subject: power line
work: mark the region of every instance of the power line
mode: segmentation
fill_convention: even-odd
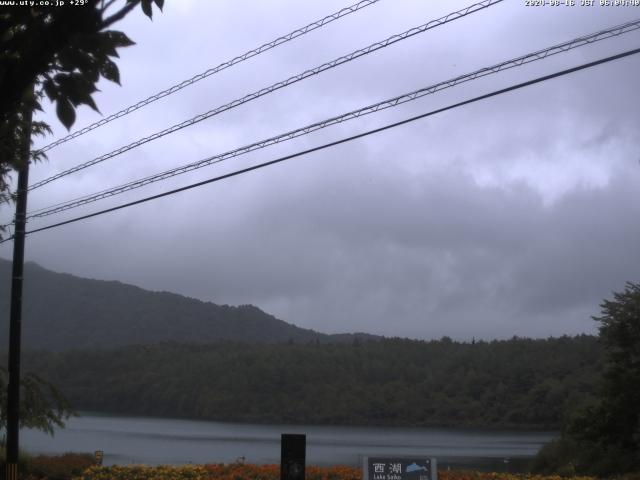
[[[324,120],[220,154],[216,155],[154,175],[99,192],[29,212],[28,219],[43,217],[74,208],[151,184],[175,176],[214,164],[310,133],[337,124],[415,100],[422,97],[456,85],[535,61],[582,46],[640,29],[640,19],[566,41],[565,42],[487,67],[408,93],[403,94],[347,113]]]
[[[135,111],[162,98],[177,92],[203,79],[220,72],[228,68],[290,41],[305,34],[322,27],[332,22],[380,1],[381,0],[363,0],[298,29],[233,58],[179,83],[138,102],[81,129],[55,141],[41,148],[38,152],[45,152],[82,135]]]
[[[60,178],[97,164],[126,152],[144,144],[200,122],[211,117],[246,103],[315,75],[394,44],[401,41],[494,5],[504,0],[483,0],[483,1],[406,31],[360,49],[289,78],[266,87],[221,106],[143,138],[79,165],[35,183],[28,190],[33,190]]]
[[[517,84],[441,108],[394,123],[312,148],[256,165],[202,181],[169,191],[117,206],[26,232],[28,234],[36,233],[65,225],[133,206],[226,179],[256,170],[351,141],[419,120],[439,113],[483,100],[512,91],[572,73],[639,53],[640,47],[632,50],[550,74]],[[8,238],[0,243],[4,243],[12,238]]]
[[[395,106],[450,87],[494,73],[535,61],[585,45],[633,31],[640,28],[640,20],[636,20],[587,35],[488,67],[408,93],[322,121],[221,154],[157,174],[110,189],[33,211],[27,218],[42,217],[99,200],[181,174],[238,156],[339,123]]]

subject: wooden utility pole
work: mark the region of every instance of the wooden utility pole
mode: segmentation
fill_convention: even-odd
[[[14,232],[14,243],[12,271],[9,344],[7,406],[6,470],[5,475],[5,480],[18,480],[19,431],[20,417],[20,374],[22,303],[24,254],[29,164],[30,158],[30,146],[32,115],[32,110],[27,107],[23,117],[24,141],[20,151],[22,163],[18,172],[18,180]]]

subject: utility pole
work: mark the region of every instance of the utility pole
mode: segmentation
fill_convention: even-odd
[[[14,229],[14,243],[12,271],[9,344],[7,406],[6,470],[5,475],[5,480],[18,480],[19,431],[20,417],[20,373],[22,302],[25,235],[30,147],[32,116],[32,109],[26,106],[23,115],[24,141],[20,152],[22,164],[19,168]]]

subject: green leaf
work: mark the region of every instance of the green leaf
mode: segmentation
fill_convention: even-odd
[[[55,101],[58,97],[58,91],[57,87],[53,81],[54,80],[48,79],[43,83],[43,89],[47,96],[51,101]]]
[[[152,0],[141,0],[141,6],[143,11],[145,15],[152,19],[152,13],[153,15],[152,8]]]
[[[164,3],[164,0],[154,0],[154,2],[161,11],[162,11]]]
[[[106,31],[102,33],[111,41],[113,46],[117,48],[131,46],[136,44],[126,35],[122,32],[118,31]]]
[[[76,69],[83,70],[89,69],[94,61],[90,54],[77,47],[70,46],[63,49],[58,53],[58,60],[63,70],[72,71]]]
[[[83,104],[87,105],[95,111],[99,112],[98,108],[93,99],[91,94],[95,89],[92,84],[88,84],[83,88],[79,88],[73,91],[73,94],[69,97],[72,103],[76,106]]]
[[[48,124],[42,121],[33,121],[31,131],[33,136],[44,136],[48,134],[50,135],[53,134],[52,130]]]
[[[96,90],[94,83],[85,78],[83,74],[79,73],[73,73],[69,74],[58,74],[55,78],[59,86],[59,92],[60,96],[65,97],[70,100],[73,105],[85,104],[92,105],[93,102],[90,97]]]
[[[100,74],[100,73],[98,65],[92,65],[92,67],[86,70],[81,71],[86,77],[86,79],[94,84],[98,82]]]
[[[74,108],[70,101],[66,98],[60,98],[57,102],[56,108],[56,112],[59,119],[64,126],[69,130],[75,121],[76,116]]]
[[[107,59],[100,67],[100,72],[103,77],[120,85],[120,80],[119,71],[117,65],[112,61]]]
[[[93,54],[99,57],[106,56],[104,55],[118,57],[118,54],[116,50],[116,47],[107,32],[101,32],[96,34],[97,44],[93,49]]]

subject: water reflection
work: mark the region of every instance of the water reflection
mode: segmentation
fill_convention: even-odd
[[[526,463],[521,460],[531,458],[554,434],[549,432],[530,432],[358,427],[267,425],[235,424],[199,421],[84,414],[80,417],[70,419],[65,429],[57,430],[54,438],[32,430],[24,430],[21,434],[21,447],[32,453],[58,454],[70,451],[83,452],[104,451],[105,465],[138,463],[151,464],[170,464],[232,462],[243,455],[249,463],[279,463],[280,433],[305,433],[307,437],[307,463],[318,465],[359,465],[363,455],[413,455],[438,457],[440,468],[451,466],[471,466],[514,471],[526,468]]]

